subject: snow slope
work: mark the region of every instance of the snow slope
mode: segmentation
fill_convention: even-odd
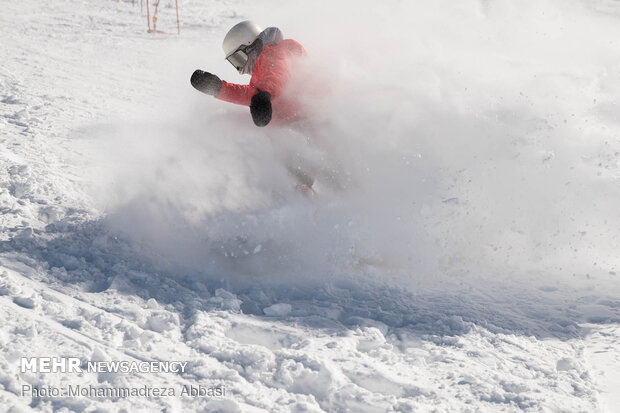
[[[103,0],[24,1],[2,4],[0,59],[0,268],[0,411],[362,411],[614,411],[620,379],[619,194],[620,164],[620,3],[614,0],[413,2],[312,2],[180,1],[181,36],[149,35],[139,2]],[[187,79],[199,66],[231,81],[245,81],[221,57],[220,40],[232,23],[248,18],[277,27],[304,44],[310,55],[291,88],[313,84],[322,93],[302,95],[318,120],[312,133],[254,128],[246,108],[230,106],[194,92]],[[78,357],[85,361],[110,360],[189,361],[184,374],[20,373],[21,357]],[[224,397],[32,397],[21,394],[23,386],[196,386],[226,388]],[[293,192],[283,162],[290,158],[318,168],[317,197],[309,200]],[[172,9],[162,0],[161,28],[170,23]]]

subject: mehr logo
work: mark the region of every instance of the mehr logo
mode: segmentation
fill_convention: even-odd
[[[79,373],[83,372],[96,373],[184,373],[188,362],[174,361],[130,361],[126,360],[116,361],[87,361],[83,369],[81,359],[74,357],[34,357],[32,358],[21,358],[21,372],[42,373]]]
[[[79,358],[71,357],[37,357],[33,358],[21,358],[21,372],[23,373],[27,372],[38,373],[79,373],[82,371],[80,367],[81,361]]]

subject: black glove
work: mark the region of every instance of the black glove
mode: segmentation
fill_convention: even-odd
[[[222,86],[222,82],[219,77],[210,73],[199,70],[195,70],[191,77],[190,81],[193,87],[198,90],[206,94],[214,96],[214,97],[219,95]]]
[[[263,127],[267,125],[271,121],[272,115],[271,94],[264,91],[260,91],[252,97],[251,102],[250,109],[253,120],[256,126]]]

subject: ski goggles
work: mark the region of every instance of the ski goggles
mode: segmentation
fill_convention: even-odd
[[[244,68],[249,58],[249,57],[245,50],[239,49],[225,59],[230,62],[240,73],[243,68]]]

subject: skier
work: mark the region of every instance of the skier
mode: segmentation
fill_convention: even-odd
[[[306,54],[302,45],[291,39],[285,39],[278,28],[272,27],[262,30],[255,22],[244,21],[235,25],[226,35],[223,42],[223,48],[226,58],[240,74],[251,74],[251,79],[248,85],[233,84],[222,80],[216,75],[200,70],[195,70],[191,77],[192,86],[202,92],[221,100],[250,107],[251,116],[256,126],[262,127],[267,125],[273,120],[273,124],[285,124],[300,120],[303,116],[298,104],[292,96],[288,96],[285,89],[291,77],[291,65],[295,59]]]
[[[233,84],[222,80],[216,75],[200,70],[195,70],[190,79],[192,85],[195,89],[221,100],[250,107],[251,116],[256,126],[263,127],[271,123],[277,125],[290,125],[303,123],[304,115],[301,105],[292,92],[287,93],[286,88],[291,79],[291,66],[297,58],[307,55],[301,44],[291,39],[285,39],[278,28],[272,27],[262,30],[255,22],[243,21],[231,28],[224,38],[223,47],[226,58],[240,74],[251,74],[251,79],[248,85]],[[285,159],[287,169],[297,181],[296,187],[303,193],[314,195],[312,187],[314,180],[308,166],[300,166],[298,159]]]

